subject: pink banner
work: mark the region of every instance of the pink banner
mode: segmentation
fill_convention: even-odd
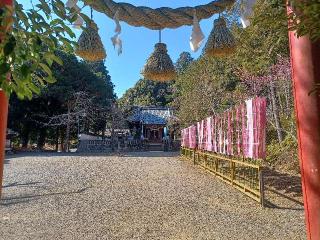
[[[245,104],[241,105],[218,116],[213,117],[209,117],[204,120],[200,121],[195,125],[181,131],[182,136],[181,143],[182,147],[196,148],[221,154],[242,156],[247,158],[262,159],[266,158],[266,99],[257,97],[246,101]]]
[[[206,133],[207,131],[206,135],[207,139],[206,140],[206,150],[209,151],[213,151],[212,138],[212,117],[210,117],[206,119]]]
[[[196,138],[197,132],[197,128],[196,126],[192,126],[188,128],[189,132],[189,148],[195,149],[197,146],[197,142]]]

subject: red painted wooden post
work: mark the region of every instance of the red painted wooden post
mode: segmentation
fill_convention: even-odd
[[[8,99],[5,93],[1,90],[0,91],[0,198],[1,200],[2,186],[3,175],[4,161],[5,154],[6,134],[7,126],[8,106]],[[1,8],[7,5],[12,7],[13,3],[13,0],[0,0],[0,6]]]
[[[309,94],[315,87],[315,83],[320,83],[320,41],[312,43],[307,36],[297,38],[294,32],[289,32],[292,69],[296,116],[299,146],[299,154],[301,170],[303,193],[304,197],[305,215],[308,239],[311,240],[320,240],[320,93]]]
[[[8,99],[4,92],[1,89],[0,92],[0,200],[1,198],[2,189],[2,185],[4,162],[5,153],[6,135],[7,124],[8,106]]]

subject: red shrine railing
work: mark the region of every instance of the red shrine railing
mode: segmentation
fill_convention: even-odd
[[[216,175],[226,182],[231,184],[252,198],[263,204],[263,181],[261,161],[266,157],[266,98],[255,97],[257,98],[247,100],[245,103],[216,116],[209,117],[181,131],[181,154],[185,157],[193,160],[194,163],[203,167]]]

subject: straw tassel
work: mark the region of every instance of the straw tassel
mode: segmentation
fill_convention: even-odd
[[[106,57],[106,52],[100,37],[98,33],[98,28],[96,24],[92,22],[82,33],[78,41],[78,46],[75,52],[77,55],[84,59],[88,61],[100,61],[105,59]]]
[[[175,68],[171,59],[167,52],[167,48],[166,44],[162,43],[158,43],[155,45],[155,49],[154,51],[148,59],[147,62],[142,71],[143,76],[147,79],[157,81],[166,81],[173,80],[176,76]]]
[[[234,37],[228,28],[227,28],[225,19],[223,18],[219,18],[214,21],[214,28],[211,32],[205,47],[204,50],[205,55],[210,56],[221,56],[230,54],[234,52],[236,46]]]

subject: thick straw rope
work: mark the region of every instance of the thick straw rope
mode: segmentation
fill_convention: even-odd
[[[194,10],[196,10],[196,13],[199,20],[205,19],[209,18],[215,14],[223,12],[226,8],[232,6],[236,0],[219,0],[211,2],[205,5],[201,5],[194,7],[183,7],[175,9],[164,7],[154,9],[147,7],[137,7],[127,3],[117,3],[111,0],[84,0],[87,4],[91,5],[94,9],[100,12],[105,13],[108,17],[113,18],[117,10],[119,11],[119,20],[127,23],[133,26],[139,27],[143,26],[150,29],[157,30],[167,28],[177,28],[184,25],[192,25],[193,23]]]

